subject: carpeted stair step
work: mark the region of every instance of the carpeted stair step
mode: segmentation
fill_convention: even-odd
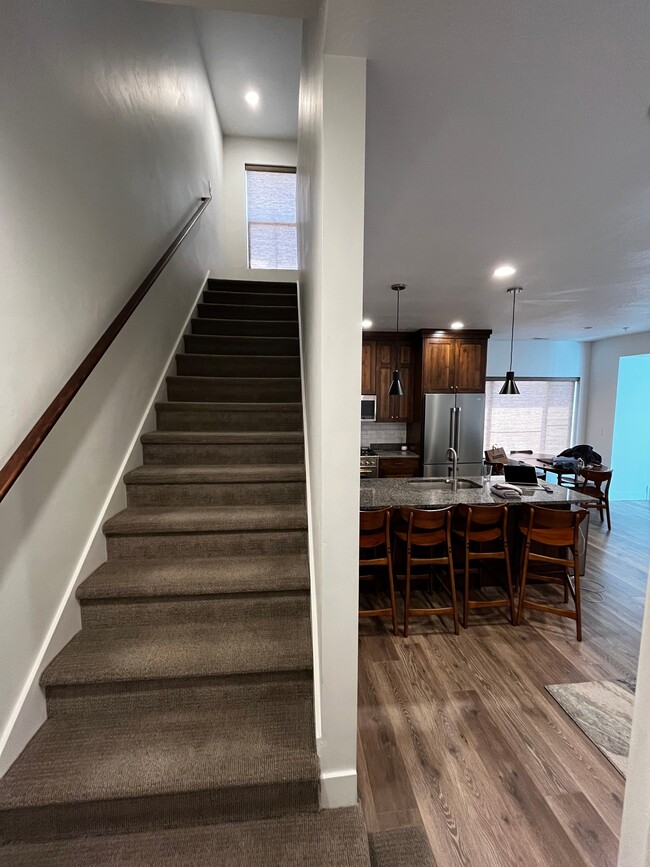
[[[14,867],[80,867],[91,864],[95,867],[143,867],[150,864],[159,867],[269,867],[370,867],[365,823],[359,806],[259,820],[125,834],[9,846],[6,850],[8,861]]]
[[[253,402],[257,401],[268,402],[278,401],[283,402],[301,402],[301,378],[257,377],[215,377],[203,375],[201,376],[167,376],[168,400],[203,401]]]
[[[246,431],[269,432],[302,430],[302,405],[297,402],[290,403],[278,402],[269,403],[189,402],[176,401],[156,403],[157,425],[158,431],[231,432]]]
[[[209,278],[208,283],[208,289],[219,291],[233,291],[277,294],[277,293],[297,295],[297,285],[295,282],[277,281],[263,281],[233,280],[222,278]]]
[[[103,529],[106,539],[109,559],[182,557],[238,554],[242,553],[259,554],[302,552],[306,543],[307,518],[304,504],[294,505],[169,507],[141,507],[127,508],[105,522]]]
[[[132,471],[125,476],[124,481],[127,487],[127,502],[129,506],[268,505],[305,504],[305,472],[301,464],[235,465],[226,466],[143,466]]]
[[[198,304],[197,310],[199,318],[204,317],[213,319],[215,318],[236,320],[269,321],[293,321],[297,323],[297,308],[293,306],[276,306],[228,303],[204,302]]]
[[[110,686],[117,693],[128,684],[146,684],[151,688],[182,686],[194,686],[197,690],[209,679],[229,679],[284,672],[307,672],[312,666],[309,613],[303,610],[295,618],[251,616],[245,624],[233,619],[218,625],[211,623],[183,623],[161,629],[156,625],[137,625],[81,630],[44,671],[40,681],[46,689],[66,689]]]
[[[239,356],[206,354],[178,354],[176,358],[177,374],[182,376],[235,377],[284,378],[293,378],[300,377],[300,356]]]
[[[258,307],[297,307],[297,293],[267,292],[262,293],[251,291],[242,292],[238,290],[208,289],[203,292],[202,303],[211,304],[219,304]]]
[[[191,330],[193,334],[231,335],[240,336],[283,337],[290,337],[299,338],[298,322],[282,320],[268,321],[246,320],[233,320],[222,318],[193,318],[191,322]]]
[[[318,763],[315,753],[312,702],[310,696],[282,694],[281,699],[255,703],[244,700],[236,707],[215,703],[207,714],[205,707],[148,711],[124,715],[49,718],[0,783],[0,841],[35,841],[79,835],[135,831],[243,819],[267,818],[292,811],[303,812],[318,810]]]
[[[297,337],[240,336],[236,335],[198,335],[190,334],[184,336],[185,353],[210,354],[222,355],[226,354],[237,355],[277,355],[284,356],[299,355],[299,342]]]
[[[212,432],[156,431],[142,435],[144,464],[193,464],[235,464],[304,463],[304,447],[303,434],[298,431],[259,432],[255,431],[235,432]]]

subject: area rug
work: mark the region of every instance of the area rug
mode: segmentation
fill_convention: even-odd
[[[431,851],[425,831],[422,827],[414,826],[408,826],[369,834],[369,842],[372,867],[436,867],[436,862]]]
[[[610,761],[625,778],[626,774],[630,740],[634,694],[634,681],[597,681],[571,684],[558,684],[545,686],[548,691],[568,715]]]

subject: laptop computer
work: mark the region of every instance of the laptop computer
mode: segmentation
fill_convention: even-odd
[[[506,483],[526,488],[539,487],[536,471],[534,466],[523,464],[504,465],[504,474]]]

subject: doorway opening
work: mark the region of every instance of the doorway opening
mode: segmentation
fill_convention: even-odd
[[[650,500],[650,452],[648,445],[650,438],[650,354],[620,357],[615,412],[611,465],[614,469],[610,496],[611,500]]]

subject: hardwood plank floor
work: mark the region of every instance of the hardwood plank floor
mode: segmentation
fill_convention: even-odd
[[[409,639],[391,635],[389,619],[360,620],[359,695],[359,787],[366,821],[370,832],[421,823],[426,830],[438,867],[450,865],[550,867],[612,867],[616,862],[625,780],[547,693],[545,685],[607,679],[635,682],[650,551],[650,504],[637,502],[612,504],[613,530],[609,534],[592,515],[586,575],[583,581],[583,643],[576,642],[574,622],[529,610],[525,625],[515,628],[509,624],[506,608],[472,611],[469,629],[454,637],[451,618],[419,618],[412,620]],[[547,599],[558,591],[549,587],[535,591]]]

